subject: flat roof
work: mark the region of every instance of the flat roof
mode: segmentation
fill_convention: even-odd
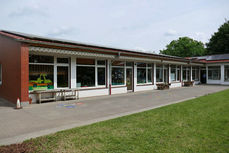
[[[52,38],[40,36],[35,35],[31,34],[24,33],[12,31],[2,30],[0,30],[0,34],[10,37],[11,37],[17,40],[24,41],[28,40],[40,43],[44,42],[61,44],[66,45],[74,45],[88,47],[102,49],[106,49],[115,51],[119,52],[132,53],[144,55],[146,56],[147,55],[152,56],[157,58],[161,58],[164,60],[175,60],[184,62],[188,62],[191,61],[195,63],[203,63],[195,59],[187,59],[180,57],[167,55],[161,54],[157,54],[149,52],[141,52],[137,50],[133,50],[120,48],[111,47],[107,46],[92,44],[79,42],[77,41],[73,41],[69,40]]]

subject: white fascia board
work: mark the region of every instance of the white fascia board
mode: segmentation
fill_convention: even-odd
[[[49,53],[54,54],[71,55],[80,56],[93,57],[97,57],[104,58],[113,59],[116,57],[113,55],[109,55],[96,53],[92,53],[79,51],[73,51],[69,50],[57,49],[46,48],[40,47],[29,47],[29,51],[33,53],[47,53],[45,54]]]
[[[163,60],[163,61],[159,63],[164,64],[169,64],[182,65],[188,65],[188,63],[184,62],[170,61]]]
[[[206,66],[204,64],[194,63],[190,63],[190,65],[195,66]]]
[[[145,62],[160,62],[161,60],[154,59],[144,58],[133,57],[127,56],[121,56],[118,58],[116,59],[131,61]]]

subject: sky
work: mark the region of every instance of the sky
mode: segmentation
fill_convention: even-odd
[[[0,0],[0,29],[21,32],[54,38],[58,38],[105,46],[119,48],[136,50],[146,52],[153,52],[157,53],[164,48],[173,40],[186,36],[205,43],[208,42],[211,36],[225,21],[225,19],[229,19],[229,0]]]

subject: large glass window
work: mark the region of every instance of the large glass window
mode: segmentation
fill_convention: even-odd
[[[124,68],[125,64],[125,62],[123,61],[113,61],[112,64],[112,85],[123,85],[125,84],[124,80],[125,81],[124,77],[125,78]]]
[[[183,74],[182,72],[183,76],[183,81],[187,81],[190,80],[190,67],[183,67]]]
[[[138,84],[147,83],[152,83],[152,64],[141,63],[137,63],[137,82]]]
[[[124,85],[124,67],[112,67],[112,85]]]
[[[95,85],[95,67],[83,66],[77,66],[77,87],[94,87]]]
[[[224,68],[224,79],[225,81],[229,81],[229,65],[225,65]]]
[[[182,79],[180,78],[181,76],[180,66],[177,66],[177,81],[180,81]]]
[[[163,82],[168,83],[168,65],[164,65],[163,70],[164,68],[164,78]]]
[[[137,68],[137,82],[138,84],[145,83],[146,83],[146,68]]]
[[[69,58],[57,58],[57,88],[64,88],[69,87]]]
[[[41,90],[54,89],[53,78],[54,66],[52,65],[34,65],[30,64],[29,67],[29,90]]]
[[[66,66],[58,66],[57,69],[57,87],[60,88],[68,87],[69,83],[68,85],[68,67]]]
[[[157,65],[156,68],[156,82],[163,82],[163,66],[161,65]]]
[[[171,81],[176,81],[176,66],[171,66],[171,75],[170,78],[171,76]]]
[[[0,86],[2,83],[2,64],[0,64]]]
[[[148,68],[148,83],[152,83],[152,67],[150,68]]]
[[[77,87],[94,87],[98,85],[99,86],[104,86],[106,83],[106,61],[104,60],[86,59],[82,58],[77,58]]]
[[[29,90],[43,90],[54,89],[54,68],[54,58],[53,56],[29,55]]]
[[[106,74],[105,67],[99,67],[98,66],[97,71],[98,85],[105,85],[106,78],[105,80],[106,76],[105,72]]]
[[[199,79],[199,68],[197,67],[192,67],[192,80],[198,81]]]
[[[93,59],[87,59],[77,58],[77,66],[76,70],[77,76],[77,87],[94,87],[95,85],[95,60]]]
[[[221,74],[221,67],[219,66],[209,66],[208,69],[208,80],[220,80]]]

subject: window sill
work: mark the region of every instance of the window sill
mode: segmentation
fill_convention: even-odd
[[[179,81],[173,81],[170,83],[182,83]]]
[[[126,85],[112,85],[111,88],[119,88],[126,87]]]
[[[137,86],[145,86],[154,85],[151,83],[146,83],[142,84],[137,84]]]

